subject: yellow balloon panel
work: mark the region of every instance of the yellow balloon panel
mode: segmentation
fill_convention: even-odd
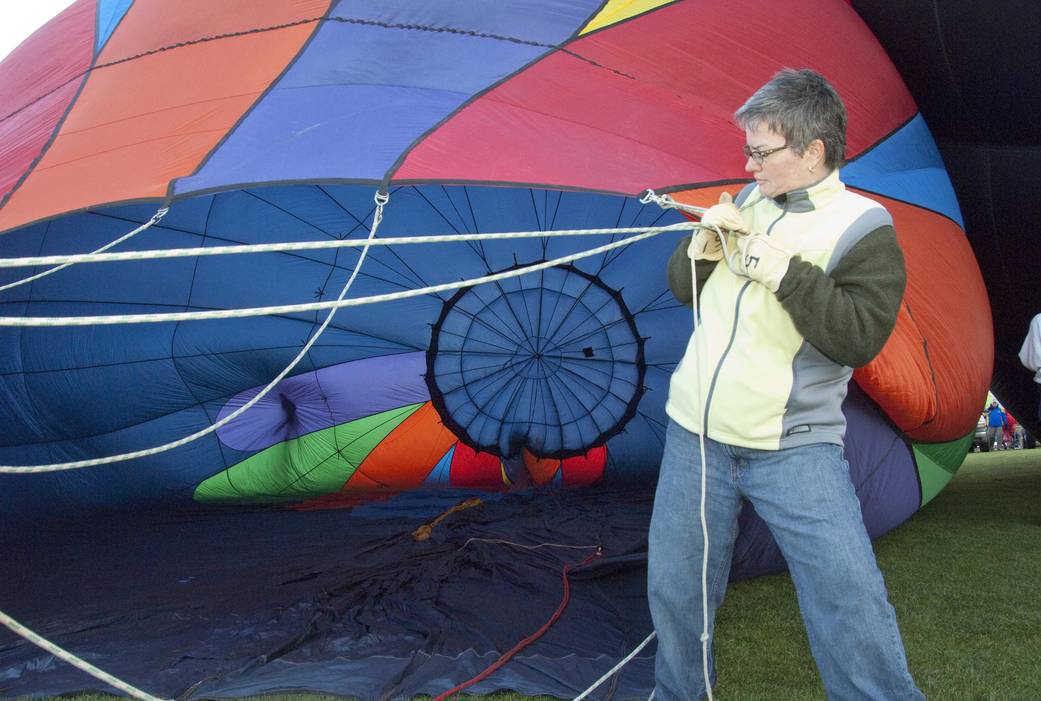
[[[671,3],[676,0],[610,0],[579,34],[583,35]]]

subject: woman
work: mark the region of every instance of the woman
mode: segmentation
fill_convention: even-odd
[[[839,96],[823,77],[810,70],[783,70],[754,94],[734,115],[745,134],[746,169],[755,179],[731,202],[726,194],[701,220],[707,226],[679,246],[668,265],[670,288],[683,303],[693,302],[691,262],[697,273],[700,322],[673,377],[666,409],[670,419],[649,536],[649,601],[658,637],[655,701],[699,699],[705,691],[701,649],[703,532],[700,515],[702,463],[699,435],[704,434],[708,560],[706,576],[709,631],[725,592],[742,501],[748,499],[767,524],[789,566],[814,657],[829,699],[924,699],[910,676],[893,609],[888,600],[843,455],[845,419],[840,408],[853,370],[876,356],[893,329],[907,279],[889,213],[877,203],[846,190],[837,171],[844,157],[846,113]],[[739,252],[725,259],[716,231],[729,232],[727,250]]]

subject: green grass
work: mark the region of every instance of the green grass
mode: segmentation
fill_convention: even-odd
[[[1041,449],[971,454],[950,485],[909,522],[875,542],[876,554],[897,612],[913,676],[928,698],[943,701],[1038,701],[1041,697]],[[714,695],[723,701],[801,701],[826,699],[809,652],[789,577],[778,574],[732,585],[718,617],[718,680]],[[483,697],[497,701],[549,701],[550,697],[529,697],[509,692]],[[316,701],[319,696],[278,696],[263,699],[290,701]],[[103,695],[76,696],[77,701],[101,701]]]
[[[875,548],[898,618],[913,675],[927,698],[957,701],[1038,701],[1041,697],[1041,474],[1041,450],[971,454],[953,481],[925,508],[904,525],[876,541]],[[800,701],[825,698],[806,641],[789,577],[780,574],[733,585],[718,618],[718,695],[730,701],[761,699]]]

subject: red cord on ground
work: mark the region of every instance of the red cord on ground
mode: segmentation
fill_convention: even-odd
[[[519,642],[484,670],[474,677],[433,698],[432,701],[444,701],[452,695],[484,679],[502,666],[517,653],[540,637],[557,621],[569,602],[570,594],[570,586],[568,575],[572,567],[582,567],[600,556],[602,551],[599,549],[578,563],[568,563],[564,565],[562,572],[563,595],[560,603],[550,619],[536,631]]]

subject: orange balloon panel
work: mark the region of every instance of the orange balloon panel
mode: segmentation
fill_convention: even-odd
[[[746,184],[745,182],[732,183],[670,193],[668,195],[678,202],[689,205],[706,208],[718,203],[719,197],[723,192],[727,192],[733,196],[737,195]],[[689,218],[694,219],[694,217],[688,215]]]
[[[898,201],[870,195],[889,209],[905,259],[908,277],[907,289],[894,333],[876,359],[853,374],[859,385],[883,408],[892,421],[912,439],[924,442],[942,442],[957,439],[973,429],[989,386],[993,365],[993,336],[990,307],[982,277],[967,239],[959,226],[941,215]]]
[[[373,485],[403,489],[415,487],[423,483],[432,469],[458,439],[452,432],[445,428],[431,402],[426,402],[406,419],[377,445],[365,458],[341,490],[345,492],[370,489]]]
[[[168,21],[168,3],[134,3],[108,43],[53,143],[0,213],[0,231],[61,213],[83,209],[96,204],[164,197],[171,180],[191,173],[287,66],[319,24],[315,22],[173,47],[178,42],[321,16],[329,1],[294,3],[210,2],[206,0],[187,0],[179,5],[179,16],[209,18],[186,27]],[[159,45],[171,48],[129,61],[107,65]]]
[[[538,458],[526,449],[522,451],[523,461],[529,475],[532,481],[535,485],[543,485],[551,481],[560,469],[561,463],[561,459],[545,458]]]

